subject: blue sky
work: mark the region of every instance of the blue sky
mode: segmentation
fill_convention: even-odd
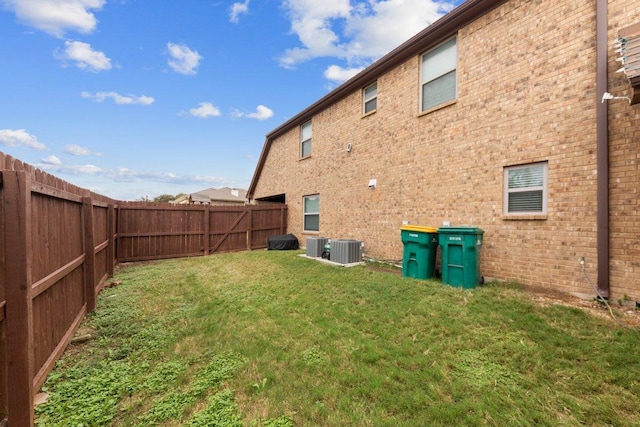
[[[267,133],[323,96],[362,69],[458,5],[463,1],[409,0],[244,0],[240,2],[205,0],[0,0],[0,125],[0,150],[79,186],[124,201],[167,194],[189,193],[212,187],[248,188]]]

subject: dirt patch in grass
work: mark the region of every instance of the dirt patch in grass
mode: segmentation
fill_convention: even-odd
[[[523,286],[522,291],[530,295],[532,300],[536,303],[543,306],[558,305],[580,308],[598,317],[611,318],[611,313],[606,304],[595,299],[585,299],[574,295],[551,289],[533,286]],[[622,305],[617,302],[609,301],[610,306],[618,320],[625,325],[636,328],[640,328],[640,310],[636,309],[632,302],[623,303]]]
[[[394,274],[398,276],[402,276],[402,269],[400,269],[396,267],[391,265],[387,266],[379,264],[372,264],[367,266],[368,269],[372,271],[379,272],[389,273]]]

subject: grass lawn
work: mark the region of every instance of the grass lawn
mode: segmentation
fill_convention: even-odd
[[[466,291],[431,281],[402,278],[396,271],[362,266],[351,268],[336,267],[297,256],[299,252],[257,251],[121,266],[115,278],[123,283],[100,293],[97,310],[84,321],[81,330],[94,336],[89,342],[71,345],[43,387],[50,399],[36,408],[36,424],[42,426],[371,426],[454,426],[468,425],[513,426],[640,426],[640,332],[620,327],[608,317],[595,316],[577,307],[537,304],[516,285],[492,284]]]

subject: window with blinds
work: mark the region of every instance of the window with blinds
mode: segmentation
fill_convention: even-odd
[[[505,214],[546,214],[547,210],[547,172],[548,166],[547,162],[508,167],[504,169],[504,210]]]
[[[309,196],[304,196],[303,201],[303,231],[312,231],[316,232],[319,231],[319,207],[320,199],[319,195],[313,195]]]
[[[457,96],[457,78],[456,74],[457,64],[457,39],[454,37],[432,50],[421,56],[421,111],[425,111],[449,101],[455,100]]]
[[[367,114],[376,111],[377,107],[377,81],[363,89],[363,110],[364,114]]]
[[[302,158],[307,157],[311,155],[312,141],[312,122],[308,121],[301,125],[300,131],[301,139],[300,157]]]

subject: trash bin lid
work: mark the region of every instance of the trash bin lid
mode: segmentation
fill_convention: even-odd
[[[442,227],[438,229],[438,233],[445,234],[483,234],[485,231],[477,227],[463,226],[458,227]]]
[[[414,225],[405,225],[401,227],[402,232],[403,231],[410,231],[428,233],[437,233],[438,229],[435,227],[422,226]]]

